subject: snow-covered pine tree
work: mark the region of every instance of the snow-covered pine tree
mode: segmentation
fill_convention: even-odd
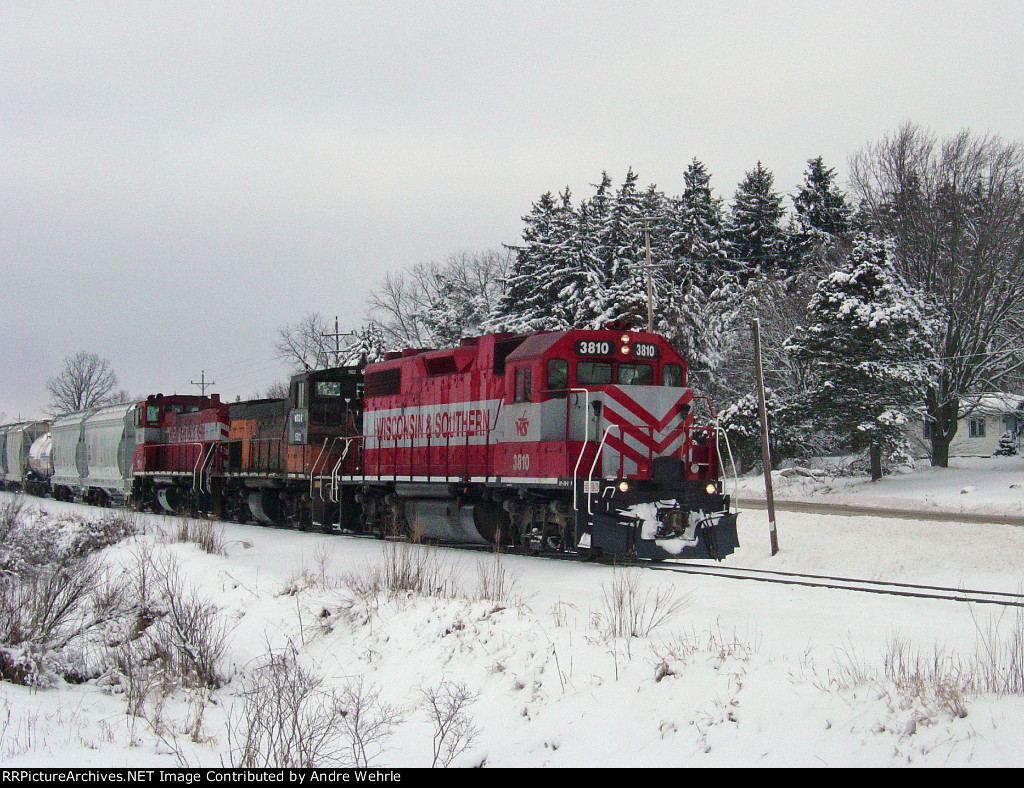
[[[1018,451],[1017,446],[1017,438],[1009,431],[1005,431],[1001,436],[995,455],[1000,456],[1011,456],[1016,455]]]
[[[569,186],[559,196],[560,201],[556,210],[552,226],[552,242],[549,255],[544,265],[538,273],[538,286],[544,289],[547,295],[545,300],[551,304],[551,312],[541,327],[553,330],[564,330],[578,325],[579,321],[588,319],[587,302],[596,285],[597,277],[589,264],[586,239],[582,236],[581,214],[574,209]]]
[[[670,201],[668,224],[668,245],[672,267],[664,270],[665,308],[659,311],[660,323],[657,328],[686,355],[691,368],[703,385],[711,386],[727,351],[736,317],[735,309],[739,292],[738,284],[731,270],[724,231],[722,201],[711,193],[710,176],[702,163],[694,159],[684,174],[685,187],[682,196]]]
[[[600,183],[595,184],[595,194],[581,205],[579,211],[579,227],[586,269],[592,273],[592,286],[579,305],[577,328],[600,325],[609,308],[607,285],[611,265],[612,251],[606,244],[605,234],[614,200],[611,177],[604,170]]]
[[[781,224],[785,212],[782,206],[782,196],[774,190],[774,175],[758,161],[756,167],[747,173],[736,189],[728,221],[727,237],[730,243],[730,250],[740,282],[745,283],[753,272],[759,270],[771,276],[786,277],[792,268],[793,245],[788,233]]]
[[[808,160],[808,167],[804,174],[804,183],[800,185],[794,200],[795,215],[793,225],[794,245],[800,267],[821,270],[830,255],[834,255],[841,245],[848,242],[853,229],[853,212],[844,193],[836,186],[836,173],[834,168],[825,167],[822,156]]]
[[[385,342],[384,335],[379,326],[371,321],[365,324],[354,332],[352,339],[345,350],[341,364],[348,366],[362,366],[382,360],[387,348]]]
[[[557,241],[555,230],[558,208],[554,195],[550,191],[543,194],[537,202],[533,203],[530,213],[524,216],[523,244],[514,248],[516,257],[505,283],[505,291],[499,300],[493,314],[485,321],[486,330],[523,332],[544,328],[551,317],[553,310],[549,290],[541,285],[547,280],[542,274],[548,267]]]
[[[928,324],[923,300],[900,280],[891,267],[892,245],[862,232],[855,237],[853,249],[846,266],[821,280],[808,306],[808,322],[787,341],[786,348],[796,359],[811,363],[819,381],[810,398],[817,421],[845,436],[854,450],[869,448],[872,480],[882,475],[882,454],[903,447],[906,414],[919,399],[928,375],[928,362],[932,354]]]
[[[643,222],[642,196],[636,188],[638,177],[630,167],[621,186],[615,195],[599,238],[599,245],[608,256],[608,263],[605,269],[604,295],[605,311],[595,317],[596,326],[602,326],[610,320],[622,319],[636,326],[646,325],[646,287],[642,266],[645,253]]]
[[[704,164],[694,158],[684,174],[684,192],[674,207],[670,237],[672,257],[677,266],[676,281],[687,281],[700,288],[709,296],[718,286],[722,275],[730,270],[725,233],[721,198],[713,196],[710,184],[710,176]]]

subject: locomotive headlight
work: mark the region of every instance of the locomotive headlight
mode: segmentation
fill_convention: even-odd
[[[625,345],[623,345],[620,349],[621,354],[626,355],[628,355],[630,351],[629,347]]]
[[[706,492],[710,495],[716,494],[717,489],[715,483],[710,483],[706,485]]]
[[[620,339],[621,342],[625,344],[629,342],[630,338],[628,334],[623,334]]]
[[[618,486],[619,492],[625,493],[629,491],[630,486],[627,481],[624,480],[619,482]]]

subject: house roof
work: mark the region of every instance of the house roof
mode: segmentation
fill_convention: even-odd
[[[960,412],[961,419],[969,412],[990,415],[1008,415],[1018,411],[1024,411],[1024,396],[999,392],[979,395],[975,397],[961,399]]]

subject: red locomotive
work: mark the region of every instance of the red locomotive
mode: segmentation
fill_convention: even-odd
[[[523,547],[532,552],[551,551],[661,558],[673,555],[722,558],[737,547],[736,516],[722,490],[714,427],[696,425],[685,360],[660,336],[613,325],[606,329],[487,335],[463,340],[458,347],[438,350],[408,349],[362,369],[344,367],[296,374],[287,400],[262,400],[224,405],[216,398],[154,396],[139,406],[134,492],[137,501],[167,510],[198,509],[263,523],[346,530],[385,536],[397,533],[428,540]],[[629,510],[640,504],[656,504],[658,529],[649,533]]]

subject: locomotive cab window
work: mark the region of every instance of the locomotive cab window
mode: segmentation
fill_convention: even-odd
[[[523,367],[515,370],[515,391],[514,402],[528,402],[532,401],[532,370],[528,367]]]
[[[682,366],[678,364],[665,364],[662,371],[663,379],[663,385],[667,387],[683,387],[683,375]]]
[[[598,385],[607,384],[612,382],[612,364],[607,362],[581,361],[577,363],[577,380],[580,385]]]
[[[654,381],[654,376],[653,367],[649,364],[620,364],[618,367],[618,383],[624,385],[652,385]]]
[[[306,407],[306,380],[300,380],[292,382],[292,408],[302,408]]]
[[[547,393],[549,397],[563,398],[567,395],[568,383],[568,361],[564,359],[550,359],[547,364],[547,379],[546,383]]]
[[[322,381],[316,383],[315,391],[318,398],[341,398],[341,383],[338,381]]]
[[[146,420],[149,425],[157,425],[159,421],[160,410],[158,406],[149,405],[146,410]]]

